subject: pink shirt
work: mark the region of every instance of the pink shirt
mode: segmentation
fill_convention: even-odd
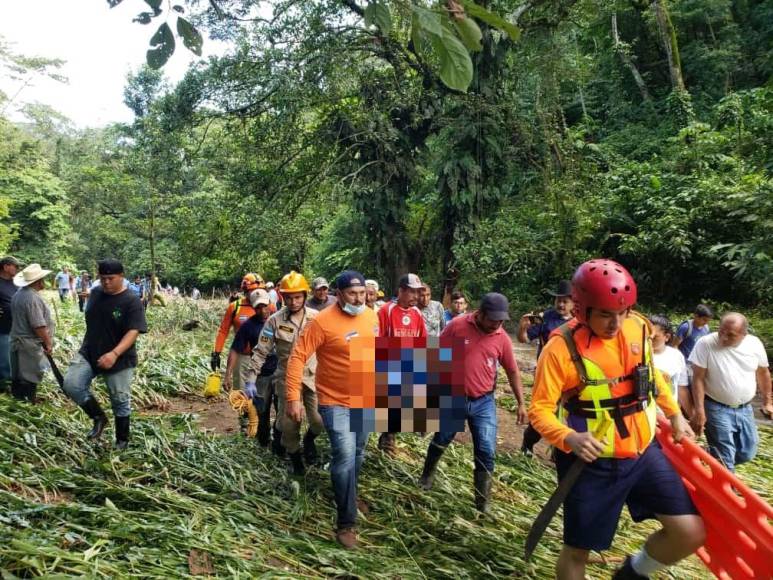
[[[468,397],[479,397],[493,390],[496,378],[498,363],[508,372],[512,372],[518,369],[516,360],[514,356],[512,342],[508,334],[501,328],[491,334],[484,333],[477,326],[474,319],[475,313],[458,316],[451,320],[442,332],[440,337],[459,337],[465,339],[465,392]]]

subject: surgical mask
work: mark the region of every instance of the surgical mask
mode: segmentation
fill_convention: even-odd
[[[345,303],[343,307],[343,311],[351,316],[355,316],[359,315],[363,313],[366,307],[365,303],[358,306],[349,303]]]

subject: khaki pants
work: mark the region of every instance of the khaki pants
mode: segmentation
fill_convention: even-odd
[[[286,392],[285,375],[274,374],[274,378],[278,401],[278,411],[279,423],[282,434],[281,441],[288,453],[295,453],[299,451],[301,444],[301,424],[297,423],[286,416]],[[315,434],[320,434],[323,429],[322,419],[319,413],[317,396],[316,392],[303,384],[301,397],[306,413],[306,418],[309,424],[309,429]]]
[[[232,377],[233,381],[233,388],[236,390],[242,390],[245,383],[245,375],[249,368],[251,357],[249,354],[239,354],[235,365],[233,369]]]

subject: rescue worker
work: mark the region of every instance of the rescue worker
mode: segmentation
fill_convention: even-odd
[[[378,311],[379,330],[379,336],[386,337],[427,337],[428,333],[422,312],[417,307],[419,292],[423,290],[424,285],[416,274],[409,273],[404,275],[400,278],[397,300],[384,306]],[[390,432],[380,434],[377,447],[390,456],[394,456],[396,452],[396,433]]]
[[[244,275],[240,285],[242,295],[228,304],[217,333],[210,363],[212,371],[218,370],[221,365],[221,352],[232,327],[235,335],[243,323],[253,317],[256,313],[249,300],[249,294],[254,290],[264,287],[264,281],[258,274],[250,273]],[[243,386],[241,376],[250,359],[245,357],[244,363],[234,367],[233,374],[233,386],[240,391]]]
[[[303,369],[301,395],[309,425],[303,440],[303,453],[301,453],[300,422],[292,419],[286,415],[286,382],[287,362],[300,333],[319,314],[316,310],[309,308],[306,304],[310,288],[304,275],[292,271],[280,280],[279,289],[284,304],[283,308],[269,318],[265,324],[253,353],[251,363],[246,375],[245,391],[255,389],[255,378],[264,366],[268,357],[275,351],[278,358],[278,365],[270,389],[275,392],[278,399],[277,422],[281,436],[281,444],[286,450],[291,460],[294,475],[300,476],[305,473],[304,459],[309,466],[315,464],[318,458],[315,439],[323,430],[322,418],[319,413],[315,385],[316,356],[312,355]],[[257,391],[258,399],[271,400]],[[279,434],[275,428],[275,443]]]
[[[331,450],[330,473],[337,511],[336,539],[344,548],[351,549],[357,547],[356,520],[358,508],[357,483],[364,458],[369,431],[352,431],[350,424],[350,339],[357,337],[368,339],[378,335],[378,321],[374,312],[365,305],[365,278],[358,272],[349,270],[340,273],[335,282],[337,299],[336,304],[326,309],[307,325],[297,342],[288,360],[286,373],[287,413],[292,420],[300,422],[304,413],[301,401],[306,364],[313,354],[317,354],[318,363],[315,379],[319,401],[319,411],[329,437]]]
[[[584,579],[589,550],[603,551],[611,545],[624,503],[635,522],[657,517],[663,527],[649,536],[640,551],[629,557],[613,577],[617,579],[644,579],[693,553],[705,540],[704,524],[679,476],[664,455],[658,443],[654,441],[657,403],[671,423],[675,440],[695,437],[661,374],[653,365],[649,322],[631,310],[637,300],[637,286],[626,268],[611,260],[595,259],[580,265],[571,281],[576,317],[553,332],[538,361],[529,415],[532,424],[555,449],[555,463],[560,481],[578,456],[587,464],[564,503],[563,547],[555,571],[558,579]],[[611,417],[610,427],[600,440],[592,434]]]

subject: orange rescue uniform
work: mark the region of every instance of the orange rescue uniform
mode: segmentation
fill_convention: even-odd
[[[565,340],[558,329],[553,332],[538,361],[529,413],[531,423],[551,444],[567,453],[572,451],[565,442],[566,437],[574,431],[593,430],[587,428],[587,421],[580,416],[567,413],[566,408],[556,410],[575,395],[581,379]],[[648,323],[633,313],[623,324],[617,337],[604,339],[592,334],[589,328],[573,319],[568,327],[575,328],[574,339],[578,354],[583,360],[586,368],[609,379],[622,378],[619,382],[602,385],[586,386],[579,397],[586,406],[604,407],[603,402],[611,398],[631,397],[634,392],[634,381],[630,377],[636,366],[642,362],[642,325]],[[629,432],[627,437],[623,437],[613,424],[607,436],[607,447],[601,456],[621,458],[635,457],[646,449],[654,436],[654,410],[651,402],[644,409],[620,418]],[[658,394],[655,401],[669,418],[680,411],[670,389],[659,371],[650,365]],[[651,348],[649,339],[647,339],[648,354]],[[645,331],[649,337],[649,326]]]

